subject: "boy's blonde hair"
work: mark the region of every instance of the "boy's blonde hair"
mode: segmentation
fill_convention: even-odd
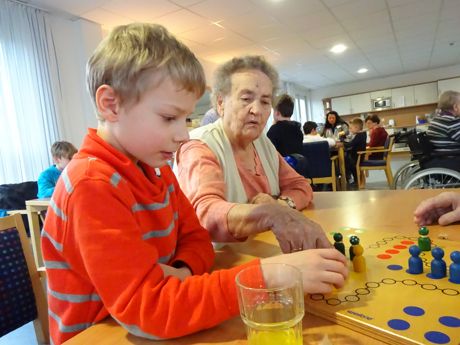
[[[445,91],[440,95],[439,100],[437,107],[437,108],[442,110],[447,111],[453,110],[453,105],[460,101],[460,92],[452,91]]]
[[[56,141],[51,147],[51,153],[53,158],[66,158],[70,160],[77,151],[77,150],[74,145],[69,142],[65,141]]]
[[[236,57],[218,67],[214,74],[214,80],[212,88],[211,100],[214,108],[217,109],[217,100],[219,96],[224,96],[229,94],[231,90],[231,76],[235,73],[247,70],[258,70],[266,74],[272,83],[272,102],[278,87],[279,79],[278,73],[274,67],[269,63],[265,59],[263,56],[245,56],[241,57]]]
[[[362,130],[364,125],[363,120],[360,118],[353,118],[350,123],[352,125],[354,125],[358,127],[360,129],[358,130]]]
[[[203,94],[206,86],[203,68],[193,53],[185,45],[180,42],[162,26],[154,24],[142,23],[134,23],[115,27],[110,33],[99,45],[87,63],[87,86],[96,109],[95,95],[98,88],[105,84],[113,88],[122,103],[129,102],[138,102],[146,88],[152,85],[145,85],[152,73],[162,72],[162,77],[168,76],[180,87],[190,92],[194,92],[199,99]]]

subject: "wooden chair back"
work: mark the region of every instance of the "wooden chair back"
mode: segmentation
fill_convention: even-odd
[[[49,344],[48,315],[46,293],[41,278],[44,279],[45,271],[40,272],[36,267],[31,250],[31,244],[27,237],[22,219],[20,214],[16,214],[9,216],[0,218],[0,311],[0,336],[8,333],[33,320],[38,344]]]

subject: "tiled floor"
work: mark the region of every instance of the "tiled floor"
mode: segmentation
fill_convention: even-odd
[[[34,327],[32,321],[22,327],[0,338],[0,345],[37,345],[37,342],[35,334]]]
[[[386,176],[383,170],[375,170],[373,171],[369,171],[369,176],[366,180],[366,190],[372,190],[389,189],[387,181]],[[392,170],[393,176],[400,167],[409,162],[410,158],[409,156],[396,156],[392,158],[391,163]]]

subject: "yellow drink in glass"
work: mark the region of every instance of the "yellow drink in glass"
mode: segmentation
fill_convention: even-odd
[[[297,313],[292,304],[276,302],[271,302],[258,305],[252,315],[251,320],[247,319],[243,319],[247,327],[248,341],[249,345],[303,345],[302,328],[302,322],[303,314]]]
[[[302,321],[304,314],[304,301],[301,271],[293,266],[282,264],[263,264],[265,265],[248,267],[237,274],[236,281],[241,318],[246,326],[248,341],[248,345],[303,345],[302,326]]]

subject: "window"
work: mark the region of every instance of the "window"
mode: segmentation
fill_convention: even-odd
[[[51,163],[49,148],[53,142],[59,138],[59,127],[57,117],[57,100],[55,87],[59,84],[57,76],[57,71],[52,68],[56,65],[54,47],[45,14],[39,10],[16,3],[7,1],[0,1],[0,121],[3,130],[0,139],[0,183],[13,183],[36,180],[40,172]]]

